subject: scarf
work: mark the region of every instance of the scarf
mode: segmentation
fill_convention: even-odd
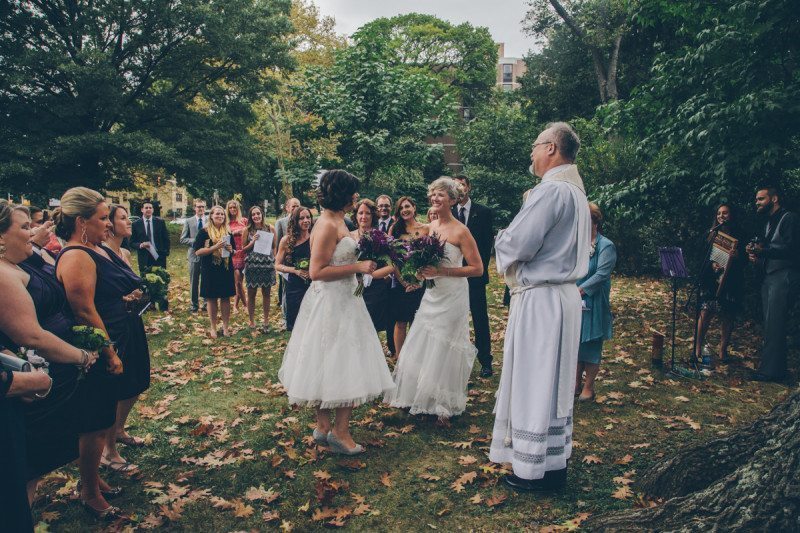
[[[220,227],[216,227],[213,222],[209,222],[208,226],[205,228],[209,236],[210,245],[214,245],[220,242],[226,236],[230,234],[229,228],[227,224],[225,224]],[[213,264],[218,266],[223,263],[225,264],[225,268],[228,269],[230,257],[222,258],[221,254],[222,252],[222,248],[214,250],[212,260]]]

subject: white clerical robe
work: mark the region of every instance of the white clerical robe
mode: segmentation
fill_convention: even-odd
[[[564,469],[572,448],[572,409],[581,320],[581,298],[575,282],[588,271],[591,228],[591,220],[582,181],[575,165],[562,165],[547,172],[540,183],[530,193],[521,210],[507,229],[497,236],[495,244],[497,271],[505,275],[513,294],[505,337],[503,365],[495,410],[495,421],[489,459],[498,463],[511,463],[516,476],[526,479],[541,479],[546,471]]]

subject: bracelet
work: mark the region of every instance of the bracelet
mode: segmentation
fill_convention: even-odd
[[[88,367],[89,355],[87,351],[83,349],[81,349],[82,358],[80,363],[79,366],[85,370]]]
[[[53,380],[52,378],[48,376],[50,380],[50,382],[47,391],[43,394],[35,393],[34,395],[36,398],[43,399],[47,397],[50,393],[52,389],[53,384]]]

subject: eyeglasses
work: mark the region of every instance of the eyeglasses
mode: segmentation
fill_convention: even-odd
[[[532,148],[534,148],[539,145],[548,144],[554,144],[554,142],[550,141],[545,141],[541,142],[537,142],[533,143]]]

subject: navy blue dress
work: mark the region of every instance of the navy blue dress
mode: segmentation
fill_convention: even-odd
[[[287,330],[292,331],[295,322],[304,296],[310,285],[310,281],[294,274],[290,273],[286,285],[286,300]],[[310,239],[307,240],[301,244],[296,245],[292,251],[292,261],[295,266],[300,259],[306,259],[310,260]]]
[[[0,518],[3,531],[24,532],[33,532],[33,526],[32,519],[28,503],[26,487],[26,456],[24,422],[24,417],[21,404],[18,400],[4,398],[13,380],[13,375],[9,372],[0,370],[0,477]]]
[[[24,405],[27,448],[27,479],[39,477],[73,461],[78,457],[78,413],[82,407],[78,402],[80,385],[78,368],[70,364],[49,362],[49,374],[53,381],[51,392],[45,399]],[[71,335],[71,328],[74,324],[70,314],[64,290],[56,279],[54,268],[43,261],[39,255],[35,254],[19,265],[30,277],[27,288],[35,306],[38,322],[43,329],[68,342]]]

